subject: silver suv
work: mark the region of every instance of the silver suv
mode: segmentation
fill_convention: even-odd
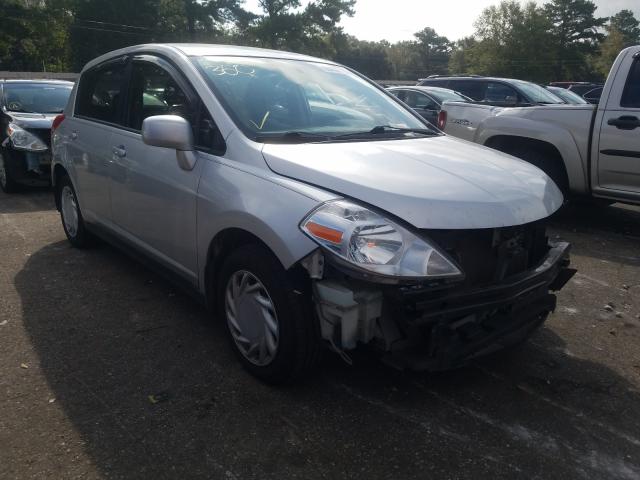
[[[53,182],[64,229],[71,244],[83,249],[95,235],[149,258],[179,283],[195,291],[225,322],[234,348],[245,367],[261,379],[277,383],[299,378],[316,363],[323,346],[346,358],[359,343],[377,350],[391,363],[404,368],[437,369],[456,367],[475,357],[526,338],[555,307],[555,296],[548,292],[561,288],[573,273],[568,267],[568,244],[547,242],[544,222],[564,201],[556,185],[540,170],[512,157],[445,136],[377,85],[349,69],[329,61],[283,52],[226,46],[192,45],[143,45],[112,52],[87,64],[64,112],[53,124]]]

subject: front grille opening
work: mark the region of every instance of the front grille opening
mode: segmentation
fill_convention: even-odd
[[[539,222],[519,226],[490,229],[456,230],[424,230],[423,233],[432,240],[452,258],[463,270],[466,276],[464,284],[468,286],[481,286],[500,281],[533,268],[540,264],[549,248],[545,225]]]

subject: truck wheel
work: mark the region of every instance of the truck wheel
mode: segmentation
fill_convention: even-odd
[[[0,150],[0,188],[3,192],[8,193],[14,193],[19,190],[19,186],[12,177],[10,170],[6,162],[5,157]]]
[[[62,223],[67,238],[72,245],[77,248],[86,248],[92,244],[92,236],[87,230],[81,213],[75,190],[68,175],[64,175],[59,181],[56,187],[57,205],[59,205]]]
[[[561,158],[550,156],[541,151],[534,149],[530,149],[525,147],[514,151],[506,152],[530,163],[544,171],[554,182],[566,197],[569,193],[569,185],[567,175]]]
[[[217,303],[219,318],[223,318],[234,349],[245,369],[263,381],[273,384],[289,383],[301,378],[318,363],[320,346],[316,322],[309,298],[297,292],[289,276],[275,256],[267,249],[259,245],[245,245],[232,252],[223,264],[218,282]]]

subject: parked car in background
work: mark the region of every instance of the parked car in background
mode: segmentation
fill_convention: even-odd
[[[316,363],[322,345],[346,358],[359,345],[367,345],[401,368],[441,370],[462,365],[476,357],[520,342],[530,335],[556,306],[554,294],[574,274],[568,267],[568,243],[550,243],[545,231],[545,220],[562,205],[562,193],[542,171],[520,160],[446,136],[377,84],[333,62],[286,52],[228,46],[186,44],[178,45],[143,45],[112,52],[87,64],[64,113],[55,120],[53,138],[55,196],[66,236],[75,247],[86,247],[95,234],[148,259],[211,306],[227,327],[231,344],[245,368],[265,381],[282,382],[301,377]],[[147,101],[150,90],[162,103]]]
[[[396,87],[388,88],[389,91],[413,109],[425,119],[434,125],[438,125],[438,116],[441,110],[441,105],[445,100],[468,102],[472,99],[452,90],[436,87],[413,86],[415,87]]]
[[[36,186],[44,186],[50,184],[51,172],[50,134],[54,117],[61,113],[66,105],[73,86],[73,82],[41,80],[0,80],[0,188],[7,193],[14,192],[23,185]]]
[[[640,45],[624,49],[616,59],[603,89],[602,98],[598,105],[552,105],[529,108],[498,108],[474,104],[445,102],[443,109],[447,118],[444,130],[451,135],[497,149],[528,161],[544,170],[564,192],[616,201],[640,204]]]
[[[602,93],[603,85],[598,83],[584,82],[577,82],[565,87],[570,91],[578,95],[584,99],[589,103],[594,104],[598,104],[600,98]]]
[[[439,87],[450,89],[469,97],[474,101],[488,105],[499,106],[528,106],[554,104],[561,104],[563,101],[539,85],[526,81],[511,79],[474,76],[458,76],[454,77],[444,76],[435,76],[422,80],[419,84],[420,86]]]
[[[603,86],[600,86],[588,91],[582,95],[585,100],[589,103],[594,104],[598,104],[601,98],[603,90]]]
[[[570,104],[583,105],[589,103],[583,98],[579,95],[565,88],[551,86],[544,87],[559,98],[564,101],[564,103]]]

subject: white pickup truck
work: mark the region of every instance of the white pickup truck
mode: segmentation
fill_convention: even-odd
[[[470,103],[444,102],[438,124],[448,134],[502,151],[530,162],[545,171],[565,193],[623,202],[640,204],[640,45],[624,49],[616,59],[607,79],[599,105],[554,105],[516,108],[504,108]]]

